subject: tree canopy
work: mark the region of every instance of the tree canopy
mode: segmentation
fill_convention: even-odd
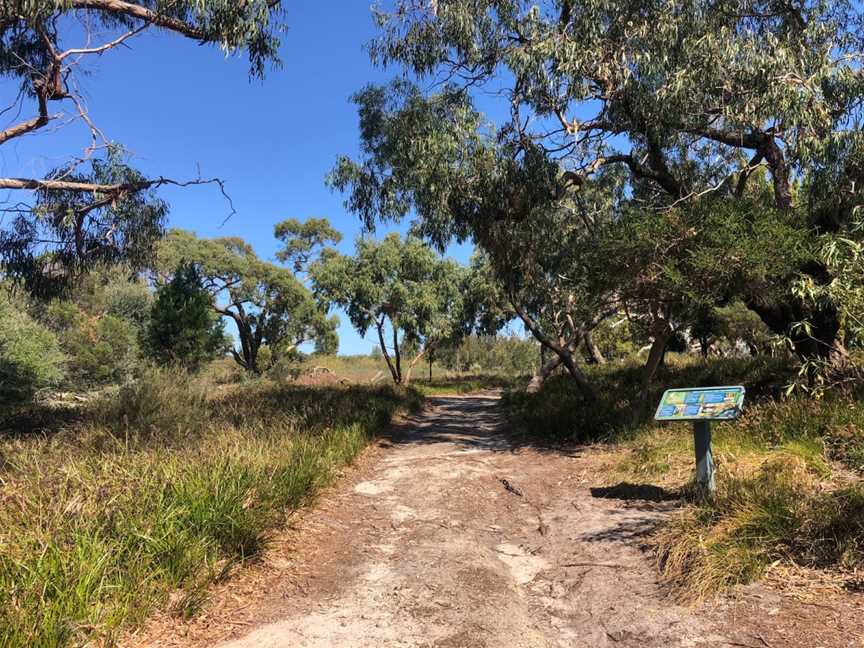
[[[788,337],[803,358],[822,357],[841,364],[845,356],[843,310],[829,291],[811,289],[832,284],[832,266],[820,251],[822,237],[843,233],[850,241],[859,237],[854,214],[861,201],[861,134],[860,6],[852,2],[745,0],[644,3],[640,2],[481,0],[477,2],[394,0],[376,9],[380,32],[369,48],[376,63],[400,68],[406,76],[386,86],[368,86],[355,95],[360,121],[361,152],[357,160],[342,156],[328,179],[367,225],[415,215],[414,231],[442,248],[453,237],[477,241],[512,297],[520,283],[535,302],[518,304],[525,315],[564,311],[555,303],[583,309],[569,329],[579,330],[578,321],[596,322],[610,306],[624,313],[657,342],[645,368],[649,380],[673,332],[688,325],[699,313],[740,299],[776,333]],[[474,94],[481,91],[500,100],[505,115],[494,124],[475,107]],[[525,321],[530,330],[555,342],[535,322]],[[424,82],[426,91],[406,79],[412,76]],[[563,351],[570,332],[555,345]]]
[[[295,352],[300,345],[309,342],[315,343],[320,349],[334,351],[337,343],[335,332],[338,320],[326,317],[326,312],[316,304],[310,291],[287,269],[260,259],[249,244],[238,238],[200,239],[190,232],[172,229],[159,245],[157,269],[162,276],[168,277],[184,262],[194,263],[201,274],[203,285],[211,297],[214,310],[235,324],[240,348],[231,350],[235,360],[246,370],[259,373],[267,368],[259,365],[259,353],[265,344],[270,351],[269,362],[275,362],[278,358]]]
[[[446,341],[458,338],[465,329],[462,293],[465,271],[456,262],[440,258],[430,247],[413,237],[403,238],[394,233],[379,241],[368,238],[358,238],[354,256],[342,255],[334,250],[326,251],[310,270],[316,295],[325,303],[344,308],[353,326],[363,336],[371,327],[376,330],[381,350],[394,382],[398,384],[409,383],[412,368],[427,354]],[[406,347],[415,350],[403,364]],[[388,334],[392,337],[389,346],[386,338]]]

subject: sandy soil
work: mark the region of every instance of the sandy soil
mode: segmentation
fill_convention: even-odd
[[[494,395],[434,398],[425,412],[393,429],[391,434],[281,538],[276,539],[261,564],[217,589],[211,610],[192,622],[156,622],[128,645],[180,646],[199,645],[225,648],[556,647],[574,648],[695,646],[802,647],[864,647],[864,597],[854,594],[804,604],[775,590],[755,585],[697,608],[678,605],[658,582],[656,571],[643,545],[646,534],[665,516],[674,513],[675,502],[650,497],[650,489],[598,488],[597,465],[590,451],[567,453],[517,445],[507,440]]]

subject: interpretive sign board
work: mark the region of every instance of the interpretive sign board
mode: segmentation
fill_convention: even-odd
[[[745,392],[744,386],[720,386],[722,387],[669,389],[664,393],[655,415],[655,419],[659,421],[728,420],[737,418],[742,411]]]
[[[696,461],[696,484],[710,493],[715,490],[715,470],[711,445],[711,422],[716,421],[727,421],[737,419],[742,411],[745,393],[744,386],[721,386],[717,387],[669,389],[664,393],[655,415],[656,421],[691,421],[693,426]]]

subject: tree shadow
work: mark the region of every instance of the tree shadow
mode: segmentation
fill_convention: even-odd
[[[652,484],[635,484],[627,482],[622,482],[612,486],[590,488],[592,497],[630,501],[665,502],[679,500],[683,497],[679,490],[671,491]]]
[[[580,451],[578,445],[549,442],[542,436],[517,433],[507,423],[500,398],[496,395],[473,394],[469,397],[452,395],[428,396],[425,403],[433,409],[431,416],[429,408],[420,413],[388,426],[378,435],[383,447],[414,445],[428,445],[446,443],[463,447],[466,451],[479,450],[498,452],[515,452],[525,449],[577,457]]]

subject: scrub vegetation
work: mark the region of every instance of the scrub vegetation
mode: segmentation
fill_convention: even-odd
[[[209,397],[195,378],[178,369],[146,369],[136,381],[70,410],[58,405],[53,412],[35,412],[18,420],[0,441],[2,504],[0,508],[0,646],[76,645],[88,639],[112,640],[123,627],[142,621],[157,606],[183,617],[195,614],[207,600],[207,586],[256,556],[266,545],[269,532],[283,523],[297,508],[310,502],[396,413],[417,409],[422,398],[416,393],[391,387],[308,387],[257,380]],[[21,429],[28,424],[39,424],[43,431]]]
[[[7,153],[24,137],[52,137],[65,121],[77,121],[90,140],[51,171],[26,162],[18,175],[0,181],[0,472],[0,646],[65,645],[113,639],[156,607],[189,617],[204,605],[208,586],[263,550],[269,534],[333,478],[396,413],[418,407],[423,395],[504,388],[514,434],[551,450],[573,444],[596,444],[605,470],[595,478],[628,497],[677,498],[682,507],[652,535],[660,571],[689,598],[760,578],[775,563],[832,570],[858,588],[864,561],[864,362],[864,135],[863,6],[851,0],[696,0],[640,2],[597,0],[381,0],[372,10],[377,33],[367,48],[372,61],[394,77],[388,84],[357,83],[358,140],[323,179],[364,227],[352,242],[323,218],[273,219],[273,259],[237,236],[209,238],[170,226],[162,188],[206,184],[228,196],[222,178],[175,179],[135,169],[131,155],[103,133],[88,113],[78,78],[146,30],[245,56],[254,80],[279,64],[280,38],[291,38],[279,0],[27,0],[0,4],[0,72],[10,90],[0,140]],[[654,424],[651,412],[666,387],[744,384],[747,406],[742,420],[717,427],[718,492],[708,497],[692,487],[692,442],[687,427]],[[340,317],[377,347],[370,356],[338,356]],[[454,260],[441,253],[454,243],[473,245],[471,259]]]
[[[690,424],[658,424],[652,420],[653,411],[633,421],[629,402],[639,390],[638,367],[630,361],[586,369],[598,391],[590,404],[572,382],[561,377],[550,379],[539,393],[511,392],[506,396],[512,420],[527,442],[565,446],[575,443],[597,444],[607,486],[623,498],[679,500],[684,508],[662,524],[651,538],[660,571],[685,599],[702,599],[728,587],[758,580],[773,563],[832,570],[846,577],[848,587],[860,587],[858,574],[864,565],[864,490],[859,477],[864,468],[864,399],[856,390],[835,390],[818,401],[803,395],[786,396],[786,388],[796,373],[788,359],[775,358],[702,360],[677,354],[661,368],[651,402],[659,402],[662,388],[743,383],[747,389],[745,412],[738,421],[713,425],[713,447],[717,470],[717,492],[708,497],[693,487],[693,437]]]

